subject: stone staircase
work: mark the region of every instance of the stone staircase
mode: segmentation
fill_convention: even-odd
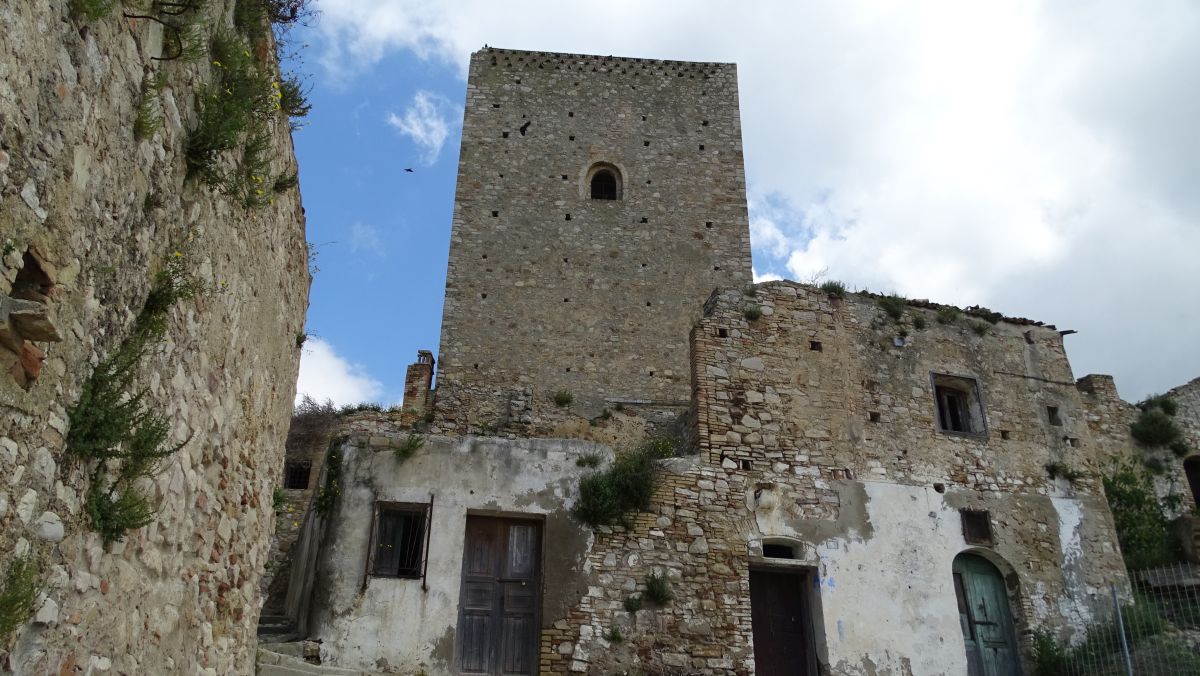
[[[257,630],[257,634],[260,643],[273,643],[284,644],[302,637],[296,635],[294,625],[290,619],[284,615],[264,614],[260,616]]]
[[[352,669],[308,663],[303,658],[304,642],[291,642],[287,643],[260,643],[257,655],[257,676],[289,676],[312,675],[341,676],[369,676],[368,672]]]

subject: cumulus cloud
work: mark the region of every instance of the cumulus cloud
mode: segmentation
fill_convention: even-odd
[[[1200,373],[1200,321],[1194,289],[1200,288],[1200,191],[1194,187],[1200,172],[1200,89],[1191,85],[1200,56],[1200,4],[1182,0],[1146,4],[1107,0],[1085,3],[1002,2],[842,3],[781,1],[745,4],[733,13],[716,0],[690,3],[589,3],[381,0],[321,0],[324,61],[331,67],[367,68],[390,50],[404,49],[464,73],[469,53],[487,44],[523,49],[737,62],[756,270],[806,280],[821,272],[850,285],[961,304],[980,303],[1081,331],[1066,340],[1076,371],[1116,374],[1123,395],[1133,398],[1180,383]]]
[[[319,338],[310,338],[305,344],[301,357],[296,399],[297,404],[305,393],[318,401],[332,400],[337,406],[367,402],[378,401],[383,392],[383,385],[367,373],[364,368],[338,355],[331,344]]]
[[[456,115],[456,109],[445,97],[426,91],[418,91],[402,117],[390,112],[387,117],[387,123],[412,140],[422,151],[421,161],[428,166],[435,162],[451,130],[452,117]]]

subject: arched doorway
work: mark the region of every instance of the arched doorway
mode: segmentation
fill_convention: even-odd
[[[1200,456],[1194,455],[1186,459],[1183,463],[1186,475],[1194,501],[1194,505],[1200,507]]]
[[[955,558],[953,564],[953,578],[968,662],[968,676],[1019,676],[1020,670],[1015,631],[1003,576],[994,564],[980,556],[964,552]]]

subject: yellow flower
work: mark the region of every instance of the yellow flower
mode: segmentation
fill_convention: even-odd
[[[260,189],[256,189],[255,192],[255,194],[259,196],[263,195],[263,191]]]
[[[181,258],[182,257],[182,253],[177,251],[173,253],[173,256],[177,258]]]
[[[219,67],[223,67],[221,63],[217,60],[213,60],[212,63],[215,66],[221,68]]]

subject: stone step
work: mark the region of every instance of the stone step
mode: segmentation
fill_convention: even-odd
[[[307,663],[300,658],[278,652],[276,650],[292,653],[297,650],[290,644],[272,646],[272,650],[260,647],[257,654],[258,658],[258,676],[293,676],[302,674],[318,676],[367,676],[366,672],[329,665],[319,665]]]

